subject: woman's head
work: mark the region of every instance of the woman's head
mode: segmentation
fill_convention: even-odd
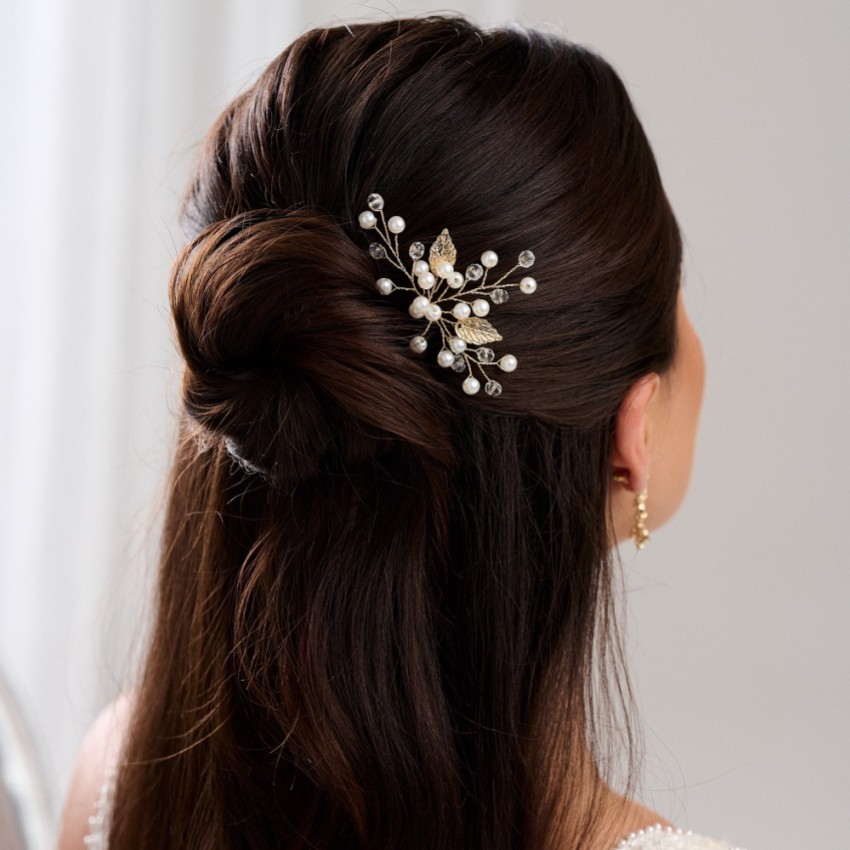
[[[336,419],[346,415],[409,441],[416,416],[437,416],[454,431],[469,410],[530,416],[556,424],[590,428],[612,420],[632,383],[650,372],[665,373],[675,352],[681,241],[645,137],[619,78],[593,53],[550,37],[513,30],[481,34],[461,19],[433,18],[315,31],[297,42],[267,69],[255,86],[227,109],[211,133],[184,211],[190,232],[201,236],[185,254],[174,280],[175,313],[189,365],[187,396],[197,419],[232,438],[260,466],[273,460],[284,479],[322,455],[328,416],[343,443],[359,428],[339,428]],[[383,300],[373,286],[383,267],[369,256],[356,218],[372,188],[410,223],[404,237],[428,242],[448,226],[467,263],[491,247],[508,256],[530,247],[540,259],[534,271],[541,287],[533,298],[516,297],[499,314],[499,328],[522,364],[496,400],[460,396],[454,375],[411,355],[405,344],[413,327],[402,295]],[[302,451],[301,420],[318,429],[320,439]],[[440,439],[420,426],[413,442]],[[246,396],[257,401],[261,415],[242,405]],[[221,390],[235,405],[218,405]],[[298,433],[286,440],[289,423]]]
[[[118,849],[145,830],[152,847],[158,839],[145,815],[182,781],[203,794],[169,793],[168,828],[190,846],[235,844],[237,833],[256,848],[284,839],[314,846],[575,846],[594,815],[595,700],[592,673],[608,629],[612,476],[616,461],[639,483],[642,459],[623,434],[659,432],[662,393],[636,391],[648,381],[669,382],[676,356],[681,240],[650,149],[620,79],[603,60],[581,47],[523,29],[481,31],[457,17],[430,17],[314,30],[298,39],[224,112],[207,139],[184,209],[191,240],[174,265],[172,301],[180,348],[186,360],[184,429],[175,466],[160,583],[159,617],[128,756],[147,767],[126,768],[113,835]],[[507,257],[532,249],[539,290],[499,306],[498,329],[521,365],[504,380],[500,397],[463,394],[458,376],[408,347],[417,328],[402,295],[381,296],[374,286],[387,267],[371,257],[357,218],[372,190],[408,222],[404,239],[428,243],[449,227],[463,267],[490,248]]]

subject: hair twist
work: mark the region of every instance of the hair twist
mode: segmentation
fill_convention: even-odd
[[[374,291],[372,261],[329,215],[306,209],[283,211],[264,208],[209,225],[188,244],[174,264],[169,291],[179,344],[186,363],[183,390],[185,409],[194,421],[222,439],[244,468],[263,472],[277,481],[296,481],[312,476],[336,452],[338,461],[350,465],[373,454],[390,437],[426,451],[443,464],[450,461],[451,450],[440,438],[447,404],[438,385],[425,379],[423,365],[406,356],[400,340],[408,331],[403,317],[380,303]]]

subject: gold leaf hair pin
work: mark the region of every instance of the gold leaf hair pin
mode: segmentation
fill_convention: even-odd
[[[491,284],[487,280],[488,272],[498,264],[498,255],[490,249],[481,254],[480,263],[471,263],[463,273],[455,270],[457,252],[448,230],[444,228],[431,245],[427,261],[423,259],[426,247],[420,242],[413,242],[408,249],[412,265],[408,271],[399,255],[398,235],[404,231],[406,224],[399,215],[385,220],[384,201],[381,195],[372,192],[366,201],[369,209],[359,214],[359,224],[366,230],[374,229],[384,242],[372,242],[368,250],[374,259],[386,259],[407,277],[410,285],[399,285],[387,277],[380,277],[375,284],[380,294],[387,295],[398,289],[416,293],[408,308],[412,318],[428,320],[424,331],[410,339],[410,348],[420,354],[428,348],[427,336],[433,324],[439,328],[443,345],[437,356],[438,365],[459,372],[469,371],[462,385],[466,394],[476,394],[482,383],[473,375],[473,366],[477,366],[485,381],[484,388],[488,395],[496,397],[502,393],[502,385],[489,377],[484,367],[495,363],[504,372],[514,372],[518,358],[508,353],[496,361],[494,351],[485,344],[502,340],[502,336],[486,318],[491,304],[504,304],[509,298],[508,287],[517,287],[525,294],[536,292],[537,284],[533,277],[524,277],[519,282],[503,283],[517,268],[531,268],[536,258],[529,250],[521,251],[516,265]],[[467,296],[488,295],[490,300],[480,296],[468,302]]]

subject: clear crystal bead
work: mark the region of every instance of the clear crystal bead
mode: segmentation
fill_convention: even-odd
[[[371,243],[369,247],[369,252],[372,257],[376,259],[382,259],[386,258],[387,254],[384,246],[378,243]]]
[[[415,242],[410,245],[409,250],[409,255],[411,259],[415,260],[419,260],[424,254],[424,247],[423,243],[419,242]]]
[[[491,348],[485,347],[480,347],[475,350],[478,357],[479,362],[486,363],[490,363],[494,361],[495,357],[495,353]]]
[[[501,384],[496,381],[488,380],[485,385],[485,392],[489,395],[494,397],[498,397],[502,392],[502,388]]]
[[[466,280],[478,281],[483,275],[483,267],[477,263],[473,263],[466,268]]]
[[[519,265],[525,268],[529,268],[534,264],[535,260],[535,256],[532,251],[525,250],[520,253],[518,259]]]
[[[418,335],[413,337],[410,341],[410,347],[414,352],[421,353],[426,350],[427,346],[427,341],[422,335]]]
[[[498,304],[502,304],[508,301],[509,294],[506,290],[501,288],[497,288],[490,293],[490,297],[493,303]]]
[[[455,359],[451,366],[452,369],[456,372],[462,372],[466,370],[467,366],[465,358],[461,355],[455,355]]]
[[[367,204],[372,211],[381,211],[384,207],[384,199],[380,194],[372,193],[367,197]]]

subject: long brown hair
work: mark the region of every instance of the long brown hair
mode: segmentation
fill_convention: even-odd
[[[118,780],[110,839],[111,850],[150,848],[482,848],[579,848],[600,811],[598,671],[611,633],[610,466],[617,409],[635,379],[668,369],[674,357],[681,242],[650,148],[620,79],[606,62],[585,48],[522,27],[484,31],[453,15],[314,29],[296,40],[224,111],[206,140],[184,209],[190,241],[175,262],[170,291],[178,342],[185,361],[184,410],[164,534],[155,627]],[[403,296],[380,296],[374,282],[388,267],[370,256],[357,218],[372,190],[409,223],[403,239],[429,243],[448,226],[464,266],[492,248],[505,258],[533,249],[538,292],[499,306],[498,327],[520,366],[504,377],[501,397],[461,392],[461,377],[408,347],[417,329]]]

